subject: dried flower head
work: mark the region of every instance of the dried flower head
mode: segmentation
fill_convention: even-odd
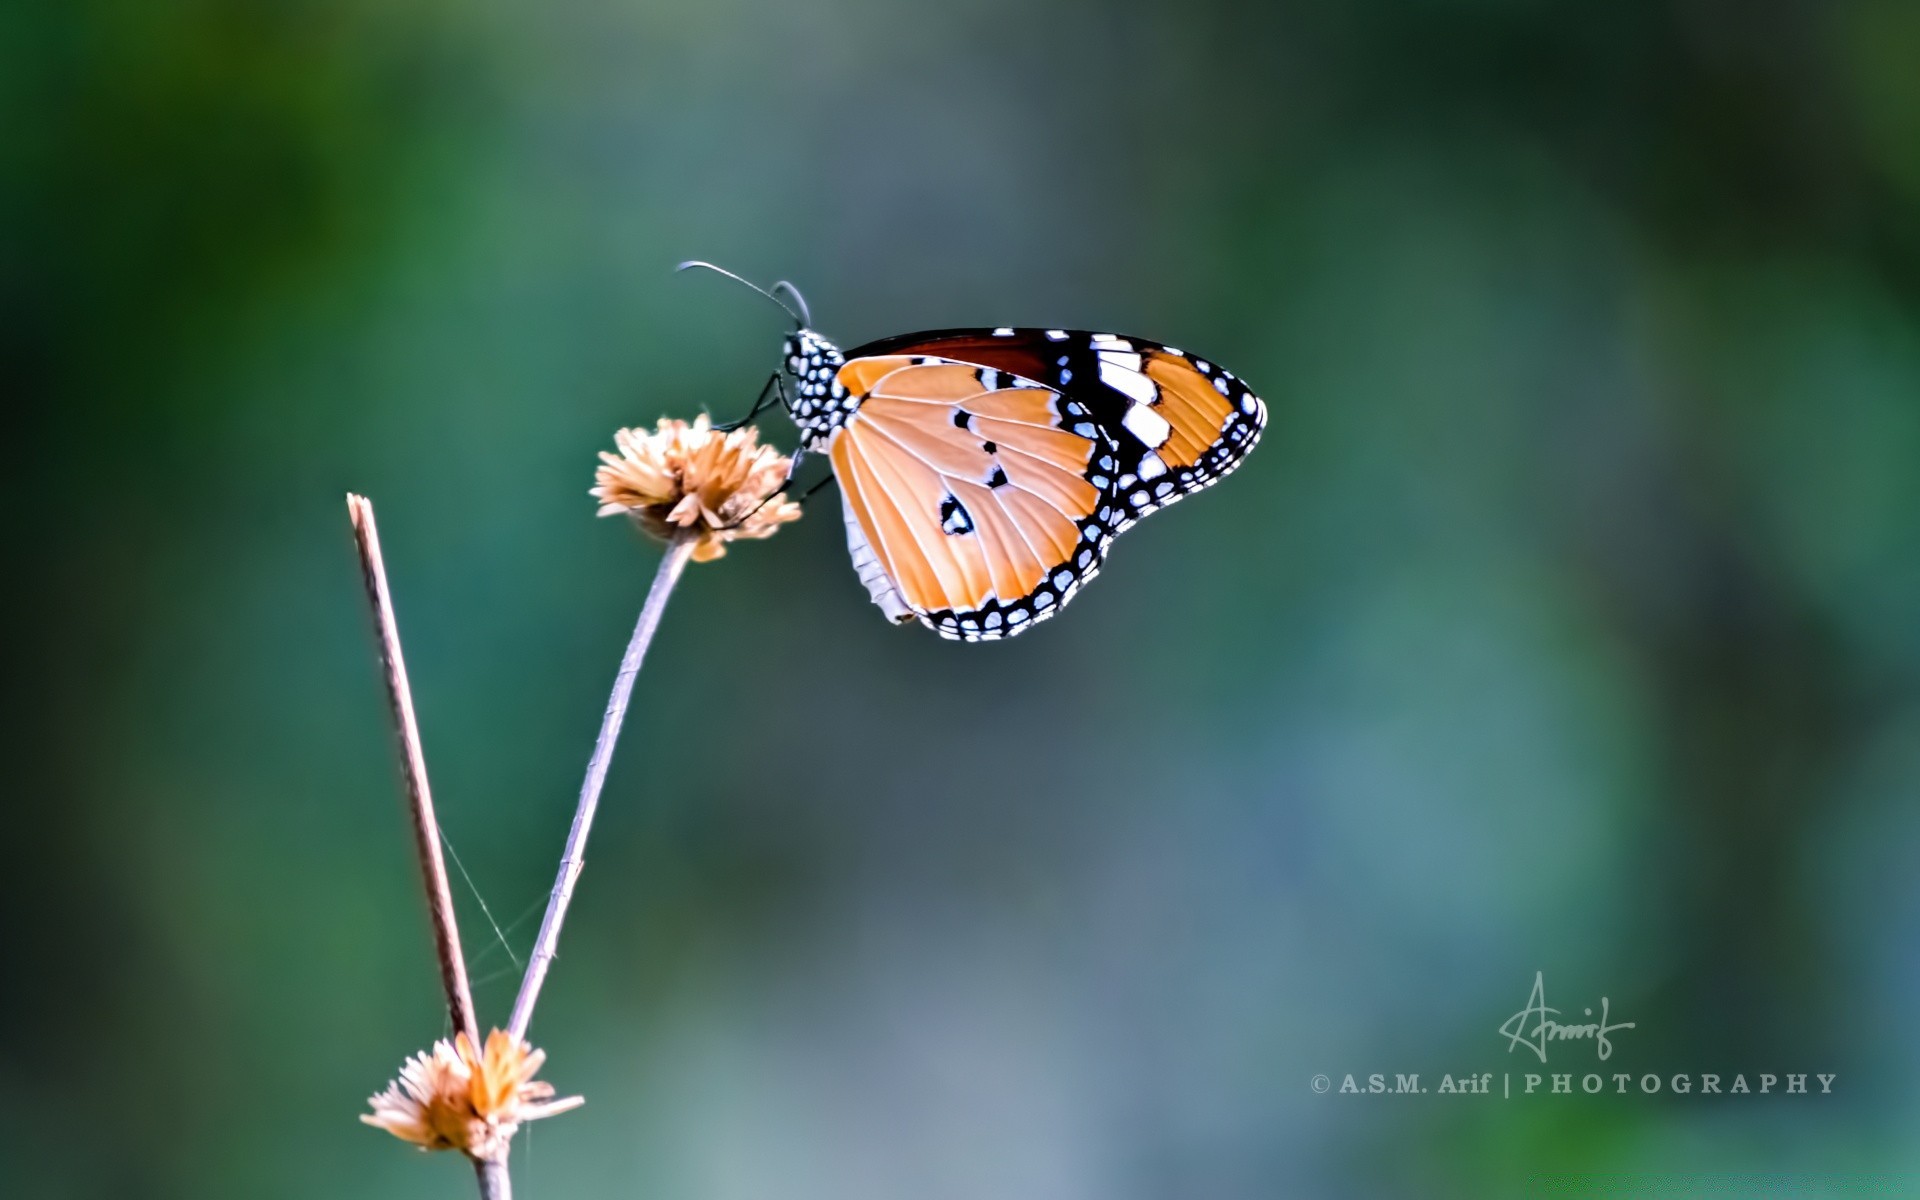
[[[484,1051],[477,1054],[465,1033],[435,1043],[431,1051],[411,1057],[385,1091],[370,1098],[372,1113],[360,1116],[363,1122],[383,1129],[426,1150],[456,1149],[476,1159],[493,1159],[501,1156],[521,1124],[570,1110],[585,1102],[581,1097],[554,1099],[552,1085],[533,1079],[546,1055],[497,1028],[488,1036]]]
[[[690,423],[662,418],[654,432],[628,428],[615,433],[618,454],[603,452],[591,494],[600,501],[599,516],[627,514],[645,531],[662,541],[689,530],[698,536],[692,559],[704,562],[724,555],[726,542],[739,538],[769,538],[782,524],[798,519],[802,509],[782,492],[791,461],[773,448],[758,444],[757,431],[749,426],[726,434],[713,430],[703,414]]]

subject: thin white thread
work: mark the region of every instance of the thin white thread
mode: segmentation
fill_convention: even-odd
[[[521,967],[520,961],[514,953],[502,929],[494,919],[488,906],[447,836],[441,831],[441,840],[493,930],[500,945],[504,949],[516,967]]]
[[[475,987],[482,986],[501,978],[517,974],[520,968],[509,965],[487,973],[472,980],[471,985]]]
[[[545,902],[545,897],[539,897],[533,901],[512,921],[503,927],[503,933],[510,935],[526,924],[529,919],[540,911]],[[487,962],[503,948],[497,943],[486,947],[474,956],[473,963],[477,965]],[[524,966],[516,960],[515,966]]]

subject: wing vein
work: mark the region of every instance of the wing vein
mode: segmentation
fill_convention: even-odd
[[[924,465],[943,480],[953,477],[933,462],[884,427],[885,421],[869,421],[865,424],[876,436],[884,439],[896,447],[903,453]]]
[[[898,526],[905,529],[926,569],[912,584],[913,590],[938,592],[942,600],[951,606],[946,580],[928,556],[892,488],[869,458],[857,437],[848,438],[854,431],[850,425],[841,436],[848,439],[848,460],[860,477],[864,489],[869,484],[874,494],[871,505],[875,507],[882,501],[888,506]],[[892,576],[896,583],[906,582],[906,572],[899,566],[907,561],[887,535],[882,521],[875,515],[873,535],[881,544]]]
[[[1015,455],[1044,470],[1054,472],[1075,482],[1086,482],[1083,476],[1077,475],[1050,461],[1011,445],[1001,445],[998,450],[1003,454]],[[1023,492],[1034,497],[1071,521],[1077,521],[1088,514],[1074,512],[1064,508],[1052,498],[1032,488],[1022,488]]]
[[[1048,555],[1043,555],[1028,537],[1024,528],[1018,517],[999,496],[996,490],[988,489],[989,498],[1013,529],[1014,533],[1026,547],[1034,563],[1040,567],[1040,576],[1044,579],[1052,564]],[[1021,597],[1002,597],[1003,601],[1023,599],[1025,595],[1030,595],[1033,589],[1029,586]]]
[[[964,567],[946,547],[923,536],[920,522],[913,520],[914,509],[901,505],[894,484],[905,494],[909,503],[914,499],[912,486],[894,468],[885,455],[868,456],[863,453],[863,459],[892,500],[904,526],[920,551],[921,555],[940,582],[940,588],[948,608],[971,607],[958,603],[967,593]],[[929,469],[938,480],[945,477],[929,465]],[[926,461],[900,447],[921,464]],[[932,536],[945,537],[936,530]],[[888,437],[890,444],[900,445]]]

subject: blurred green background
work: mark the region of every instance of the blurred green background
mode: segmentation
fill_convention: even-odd
[[[29,0],[0,9],[0,335],[17,432],[7,440],[15,552],[0,1148],[7,1194],[37,1197],[461,1197],[471,1176],[355,1123],[365,1097],[444,1025],[341,497],[375,498],[447,834],[517,956],[531,939],[606,691],[657,554],[585,494],[616,426],[744,406],[778,357],[779,314],[723,280],[669,274],[687,256],[798,283],[843,345],[916,328],[1009,323],[1117,329],[1218,356],[1269,398],[1268,439],[1236,478],[1129,535],[1070,615],[1012,643],[966,648],[884,623],[851,572],[833,499],[792,529],[690,572],[648,662],[535,1038],[585,1110],[537,1128],[513,1157],[521,1197],[800,1198],[1503,1197],[1543,1171],[1662,1173],[1682,1183],[1771,1171],[1807,1196],[1920,1190],[1920,102],[1920,7],[1907,0],[1291,0],[1282,4],[687,0]],[[1568,1011],[1608,995],[1620,1033],[1607,1072],[1838,1072],[1833,1096],[1362,1097],[1314,1094],[1314,1073],[1526,1071],[1496,1032],[1538,972]],[[484,1020],[503,1021],[518,971],[461,885]],[[1552,1070],[1592,1069],[1578,1044],[1553,1050]]]

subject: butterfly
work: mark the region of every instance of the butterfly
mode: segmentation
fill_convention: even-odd
[[[882,613],[899,624],[918,621],[948,639],[979,641],[1013,636],[1057,614],[1098,573],[1112,540],[1142,518],[1214,483],[1235,469],[1257,443],[1267,418],[1265,404],[1242,380],[1215,362],[1145,338],[1070,330],[1009,327],[941,330],[898,335],[844,351],[814,329],[803,298],[784,280],[768,291],[708,263],[694,263],[745,283],[787,309],[798,327],[785,340],[783,361],[744,424],[776,394],[800,432],[802,451],[827,456],[840,489],[849,549],[856,572]],[[783,289],[801,305],[797,312],[778,297]]]

